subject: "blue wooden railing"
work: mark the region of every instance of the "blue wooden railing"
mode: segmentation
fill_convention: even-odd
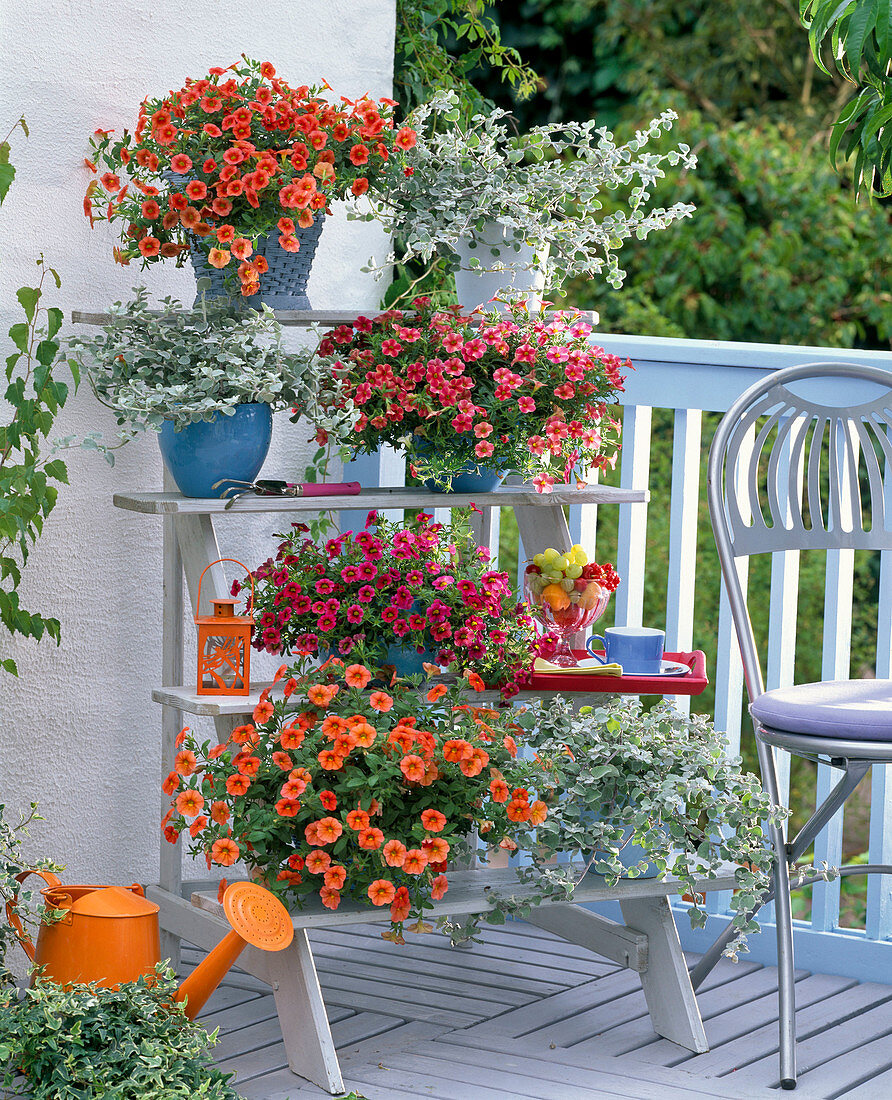
[[[597,343],[633,362],[623,397],[623,446],[619,479],[625,487],[649,487],[653,499],[669,497],[669,546],[665,612],[666,646],[672,652],[704,647],[695,623],[696,551],[704,487],[701,483],[703,413],[722,413],[750,384],[779,367],[823,361],[868,363],[892,370],[892,353],[597,334]],[[863,929],[839,929],[839,880],[814,886],[810,920],[796,922],[796,964],[806,969],[892,983],[892,879],[873,876],[868,880],[866,920]],[[795,552],[773,555],[765,675],[768,688],[794,683],[799,562]],[[623,582],[616,594],[616,623],[641,624],[648,539],[646,504],[620,505],[616,564]],[[715,722],[726,734],[733,754],[752,730],[742,726],[743,678],[730,612],[722,591],[715,666],[710,672],[715,686]],[[852,559],[842,556],[826,569],[822,672],[827,679],[849,676],[852,608]],[[872,772],[869,862],[892,863],[892,777],[882,764]],[[892,562],[882,562],[876,666],[878,677],[892,677]],[[671,410],[673,421],[671,474],[664,485],[651,476],[651,428],[653,409]],[[404,469],[398,458],[390,453],[354,464],[349,475],[367,483],[402,484]],[[694,934],[683,917],[678,923],[684,945],[692,950],[703,949],[723,926],[728,896],[711,895],[708,928]],[[818,840],[814,859],[833,866],[841,863],[843,819],[840,813]],[[597,508],[591,505],[570,507],[570,527],[575,539],[592,548],[597,536]],[[774,936],[770,908],[760,916],[764,932],[751,940],[751,958],[770,963],[774,958]],[[817,773],[817,795],[824,797],[832,781],[832,769],[820,766]],[[785,796],[789,786],[788,761],[780,767]],[[493,522],[491,541],[495,550],[498,539],[498,521]],[[685,707],[690,701],[678,697],[675,704]]]

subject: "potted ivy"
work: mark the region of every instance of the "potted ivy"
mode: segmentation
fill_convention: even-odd
[[[787,812],[771,805],[756,776],[742,769],[740,758],[728,758],[726,739],[704,715],[686,715],[663,701],[647,710],[640,698],[621,697],[596,707],[575,708],[567,699],[557,697],[548,702],[538,701],[515,719],[524,730],[524,742],[542,764],[546,784],[538,791],[550,810],[539,830],[528,875],[538,882],[543,896],[566,893],[568,880],[580,867],[549,863],[556,854],[582,860],[582,867],[615,883],[620,877],[673,876],[681,881],[693,928],[707,922],[694,882],[734,865],[738,888],[731,901],[735,933],[726,953],[742,949],[747,935],[759,930],[751,915],[767,892],[772,858],[761,827],[764,820]]]
[[[253,482],[269,450],[272,430],[272,411],[287,408],[313,416],[316,366],[306,355],[285,353],[281,344],[281,330],[270,309],[237,311],[223,298],[203,299],[199,309],[188,313],[176,299],[164,298],[160,310],[150,309],[146,288],[136,288],[132,301],[111,307],[111,320],[96,336],[72,338],[69,342],[98,399],[115,413],[125,441],[145,429],[157,430],[164,460],[183,495],[194,497],[223,496],[233,482]]]
[[[602,277],[613,287],[621,286],[624,276],[617,259],[617,251],[631,236],[640,239],[693,213],[693,206],[679,202],[667,209],[650,205],[651,195],[667,164],[695,167],[696,159],[684,143],[662,154],[646,148],[672,127],[676,114],[666,110],[622,146],[611,132],[593,121],[540,126],[518,136],[509,131],[507,113],[497,108],[463,120],[455,93],[443,93],[415,110],[410,120],[418,138],[411,148],[397,150],[385,169],[385,178],[372,198],[374,214],[402,242],[406,255],[429,261],[439,253],[456,274],[459,302],[468,309],[488,300],[494,287],[523,288],[518,277],[542,267],[539,289],[546,290],[573,276]],[[612,213],[605,212],[598,195],[610,191]],[[494,281],[484,282],[479,276],[495,272]]]

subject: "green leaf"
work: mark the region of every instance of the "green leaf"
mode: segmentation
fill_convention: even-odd
[[[0,163],[0,205],[3,202],[10,188],[15,176],[15,168],[11,165],[7,163]],[[2,143],[1,148],[5,145],[8,151],[8,143]]]
[[[849,17],[845,37],[845,53],[849,63],[850,71],[856,79],[860,68],[865,42],[876,22],[878,0],[860,0]]]
[[[8,332],[10,338],[21,353],[27,354],[30,330],[29,325],[23,322],[19,322],[11,326]]]
[[[39,288],[27,287],[22,287],[16,292],[16,296],[25,312],[29,322],[33,322],[37,306],[42,293]]]

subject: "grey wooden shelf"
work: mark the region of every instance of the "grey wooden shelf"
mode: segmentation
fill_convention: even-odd
[[[313,325],[328,326],[343,324],[351,324],[358,316],[368,316],[373,317],[384,311],[378,308],[339,310],[275,310],[275,318],[283,327],[309,327]],[[98,312],[74,310],[70,313],[72,323],[102,326],[112,323],[116,316],[107,312]],[[579,311],[580,319],[596,324],[593,311]],[[405,311],[407,316],[411,315],[411,311]]]
[[[483,493],[433,493],[423,488],[363,488],[358,495],[348,496],[289,497],[244,495],[227,510],[224,500],[185,497],[175,492],[115,493],[113,504],[121,509],[148,514],[175,515],[222,515],[240,513],[264,513],[329,510],[415,508],[427,506],[434,508],[462,508],[474,503],[478,506],[535,506],[546,508],[562,505],[646,503],[650,495],[647,489],[627,489],[613,486],[589,485],[582,489],[567,485],[558,485],[549,493],[537,493],[535,489],[509,486]]]

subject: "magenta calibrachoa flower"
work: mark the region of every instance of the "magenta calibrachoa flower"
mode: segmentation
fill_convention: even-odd
[[[357,534],[345,533],[320,544],[307,537],[307,526],[297,523],[279,546],[277,555],[255,570],[255,648],[277,654],[285,653],[350,655],[357,646],[384,665],[390,646],[412,647],[431,663],[475,672],[510,698],[527,681],[538,643],[525,603],[518,603],[507,574],[489,567],[489,550],[477,546],[464,516],[451,527],[433,523],[425,512],[402,524],[391,523],[370,512],[366,528]],[[234,596],[242,589],[238,581],[233,586]]]
[[[389,312],[335,328],[322,341],[318,352],[330,362],[331,385],[327,403],[353,417],[344,441],[355,450],[370,454],[384,442],[406,448],[415,475],[443,480],[468,465],[498,468],[531,479],[539,491],[550,491],[558,477],[567,482],[591,468],[613,466],[618,451],[619,424],[609,412],[623,386],[621,359],[591,344],[591,326],[574,313],[558,312],[548,318],[530,317],[523,306],[515,303],[508,315],[461,316],[458,307],[434,312],[427,297],[414,300],[415,313]]]

